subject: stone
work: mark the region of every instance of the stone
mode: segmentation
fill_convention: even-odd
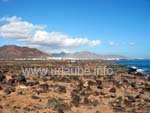
[[[127,96],[126,98],[125,96],[124,104],[128,106],[135,102],[135,97],[131,96]]]
[[[15,89],[11,87],[8,87],[4,89],[4,91],[6,95],[10,94],[12,94],[10,93],[15,91]]]
[[[82,90],[84,86],[82,81],[79,81],[77,88],[77,89],[81,91]]]
[[[90,104],[90,100],[86,97],[84,97],[83,104],[88,105]]]
[[[0,88],[1,91],[3,89],[1,85]]]
[[[137,68],[135,68],[129,67],[128,69],[128,73],[131,74],[135,74],[137,72]]]
[[[118,106],[117,107],[113,107],[113,109],[117,112],[125,112],[126,111],[124,107]]]
[[[58,113],[63,113],[65,112],[61,109],[58,109]]]
[[[53,108],[57,105],[63,102],[62,101],[62,100],[55,98],[49,98],[47,102],[47,106]]]
[[[71,104],[72,102],[76,107],[79,106],[80,102],[80,97],[78,95],[74,95],[72,98]]]
[[[89,86],[91,86],[95,85],[95,82],[91,80],[89,80],[88,83]]]
[[[26,85],[29,86],[34,86],[38,84],[39,84],[39,82],[35,82],[31,81],[29,82],[27,82]]]
[[[40,97],[32,95],[31,98],[34,99],[40,99]]]
[[[100,80],[96,80],[96,82],[97,86],[98,86],[102,85],[102,81]]]
[[[66,93],[66,89],[65,86],[58,86],[57,91],[61,93]]]
[[[79,92],[79,90],[75,89],[73,89],[70,94],[72,98],[75,94],[76,96]]]
[[[22,75],[18,75],[20,76],[16,76],[15,78],[17,82],[21,83],[25,83],[26,82],[26,78]]]
[[[14,85],[15,83],[15,79],[9,79],[8,82],[9,85]]]
[[[100,94],[100,92],[96,91],[94,92],[94,96],[99,96]]]
[[[115,95],[114,93],[110,95],[112,99],[113,98],[116,98],[116,93]]]
[[[45,91],[47,91],[49,87],[50,86],[46,83],[42,83],[44,84],[39,84],[40,87]]]
[[[5,77],[1,72],[0,74],[0,82],[2,82],[5,78]]]
[[[71,83],[71,80],[67,77],[60,77],[59,80],[59,82]]]
[[[116,93],[116,89],[117,88],[113,87],[108,91],[112,93]]]
[[[57,110],[59,113],[61,110],[61,113],[63,112],[64,113],[64,111],[66,111],[70,110],[70,106],[69,108],[68,104],[64,103],[59,104],[55,105],[54,110]]]

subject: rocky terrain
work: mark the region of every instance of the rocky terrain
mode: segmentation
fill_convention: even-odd
[[[147,77],[139,73],[135,74],[133,70],[121,65],[112,62],[100,61],[80,61],[72,62],[64,60],[62,61],[52,60],[47,61],[0,61],[0,113],[150,113],[150,77]],[[23,75],[21,71],[21,67],[45,67],[49,68],[63,66],[61,65],[70,67],[79,66],[89,68],[91,69],[98,66],[105,66],[113,68],[114,72],[112,75],[91,75],[85,76],[67,75],[61,76],[61,74],[56,75],[52,75],[48,73],[44,76],[39,76],[32,74],[28,76]]]

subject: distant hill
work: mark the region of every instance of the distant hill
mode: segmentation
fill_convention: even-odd
[[[119,55],[101,55],[86,51],[80,51],[82,52],[68,53],[63,52],[61,53],[53,53],[52,55],[56,57],[72,58],[87,59],[96,59],[111,60],[126,59],[127,59],[127,57]]]
[[[54,57],[63,57],[68,53],[62,52],[60,53],[52,53],[51,55]]]
[[[0,59],[3,60],[10,60],[18,58],[46,58],[50,56],[48,54],[41,51],[35,48],[23,47],[18,46],[14,45],[6,45],[1,47],[0,48]]]
[[[117,55],[99,55],[91,52],[85,51],[78,52],[72,53],[67,53],[63,52],[59,53],[54,53],[50,55],[39,50],[35,48],[23,47],[18,46],[14,45],[7,45],[0,47],[0,60],[5,60],[22,59],[39,58],[45,58],[53,56],[54,57],[70,58],[85,59],[94,59],[111,60],[126,59],[128,58],[123,56]]]

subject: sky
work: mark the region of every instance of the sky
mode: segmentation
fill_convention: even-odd
[[[7,45],[14,45],[34,47],[39,49],[48,53],[65,52],[88,51],[103,55],[121,55],[126,56],[130,58],[150,58],[150,0],[0,0],[0,46]]]

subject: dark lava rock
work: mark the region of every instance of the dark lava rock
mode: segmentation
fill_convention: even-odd
[[[8,88],[4,89],[4,91],[6,95],[10,94],[10,93],[15,91],[16,90],[12,87],[6,87]]]
[[[102,81],[100,80],[96,80],[96,84],[98,89],[103,89]]]
[[[22,75],[18,76],[15,77],[15,78],[17,82],[21,83],[25,83],[26,82],[26,78]]]
[[[99,96],[100,94],[100,92],[96,91],[94,92],[94,96]]]
[[[112,93],[116,93],[116,89],[117,88],[113,87],[108,91]]]
[[[103,87],[104,86],[100,85],[96,87],[99,89],[103,89]]]
[[[125,112],[126,111],[124,107],[118,106],[117,107],[113,107],[114,111],[119,112]]]
[[[92,103],[92,104],[95,108],[98,104],[99,103],[98,100],[94,100]]]
[[[138,88],[136,82],[132,82],[129,84],[133,87],[131,88],[137,89]]]
[[[128,106],[130,106],[134,101],[135,103],[135,97],[131,96],[127,96],[124,101],[124,104]]]
[[[15,83],[15,79],[9,79],[8,82],[9,85],[14,85]]]
[[[89,105],[90,104],[90,100],[86,97],[84,97],[83,104],[85,105]]]
[[[129,67],[128,69],[128,73],[131,74],[133,74],[137,72],[137,69],[135,68]]]
[[[80,102],[80,97],[78,95],[74,95],[72,98],[71,104],[72,102],[75,106],[79,106]]]
[[[58,109],[58,113],[63,113],[65,112],[61,109]]]
[[[150,81],[150,73],[147,78],[148,81]]]
[[[145,102],[150,103],[150,99],[144,99]]]
[[[1,72],[0,74],[0,82],[2,82],[5,78],[5,77]]]
[[[32,82],[27,82],[26,85],[29,86],[34,86],[40,83],[38,82],[34,82],[30,81]]]
[[[50,86],[46,83],[38,85],[45,91],[47,91],[49,87]]]
[[[115,95],[114,93],[110,95],[112,99],[113,98],[116,98],[116,93]]]
[[[150,92],[150,85],[146,85],[145,88],[146,91]]]
[[[83,82],[81,81],[80,80],[77,86],[77,90],[81,91],[83,88]]]
[[[100,80],[96,80],[96,84],[99,86],[100,85],[102,85],[102,81]]]
[[[58,86],[57,91],[61,93],[66,93],[66,88],[63,86]]]
[[[62,103],[62,100],[55,98],[49,98],[47,104],[47,106],[53,108],[57,105]]]
[[[68,104],[64,103],[60,104],[55,105],[54,110],[57,110],[58,112],[59,113],[64,113],[64,111],[66,111],[70,110],[70,106],[69,108]]]
[[[72,81],[67,77],[59,77],[58,81],[61,82],[70,83]]]
[[[34,99],[40,99],[40,97],[32,95],[31,98]]]
[[[79,90],[75,89],[73,89],[70,94],[71,94],[71,97],[73,97],[73,96],[78,94],[79,92]]]
[[[91,80],[89,80],[88,83],[89,86],[95,85],[95,82]]]
[[[3,89],[1,85],[0,88],[1,91]]]
[[[120,81],[116,81],[115,84],[117,88],[121,88],[122,84],[122,82]]]

